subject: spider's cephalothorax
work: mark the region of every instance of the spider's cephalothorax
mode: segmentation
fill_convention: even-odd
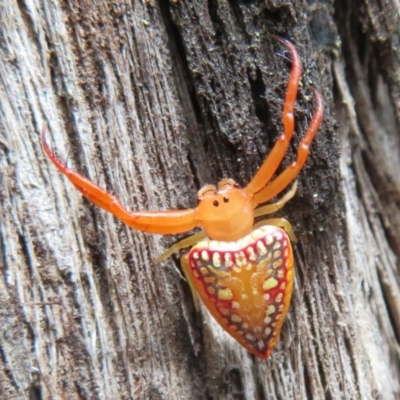
[[[198,197],[197,218],[202,221],[202,225],[208,237],[218,241],[234,241],[243,237],[251,231],[254,224],[254,216],[253,205],[251,201],[252,196],[240,187],[231,179],[224,179],[219,183],[218,188],[212,185],[208,185],[202,188],[198,193]]]
[[[204,231],[192,235],[174,245],[158,258],[158,262],[181,248],[193,246],[189,253],[181,257],[182,268],[190,284],[196,304],[198,294],[204,304],[220,325],[243,346],[250,352],[261,358],[268,358],[277,341],[290,303],[294,278],[292,249],[289,239],[296,240],[288,220],[277,218],[264,220],[254,225],[254,218],[270,214],[280,209],[296,193],[296,183],[279,202],[258,207],[267,202],[283,191],[297,176],[307,159],[310,145],[323,119],[323,102],[319,93],[313,89],[316,101],[315,112],[298,149],[297,159],[275,178],[271,180],[285,155],[294,131],[294,109],[301,73],[300,58],[294,46],[288,40],[278,38],[291,52],[292,66],[282,113],[284,132],[278,139],[272,150],[251,181],[245,188],[241,188],[231,179],[223,179],[217,187],[209,185],[204,187],[198,192],[198,205],[195,209],[143,212],[128,212],[115,197],[86,178],[69,168],[56,157],[45,140],[45,127],[42,132],[43,148],[52,162],[73,184],[82,194],[95,204],[111,213],[132,228],[151,233],[164,234],[179,234],[200,226]]]

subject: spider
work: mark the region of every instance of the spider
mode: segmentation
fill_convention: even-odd
[[[293,254],[290,240],[297,241],[289,222],[282,218],[267,219],[254,224],[255,217],[264,216],[275,212],[281,208],[295,195],[297,183],[277,202],[257,208],[260,204],[266,203],[284,190],[296,177],[308,158],[309,148],[323,119],[323,99],[317,91],[313,90],[316,106],[309,126],[298,148],[297,160],[271,180],[287,151],[294,129],[294,107],[301,75],[301,65],[300,58],[293,44],[282,38],[276,38],[287,47],[291,55],[292,65],[282,113],[284,132],[278,139],[268,156],[248,185],[243,189],[231,179],[222,179],[217,186],[207,185],[198,191],[198,205],[195,209],[144,212],[128,212],[118,199],[91,181],[71,169],[56,156],[47,143],[45,137],[46,125],[42,131],[42,143],[45,153],[61,173],[65,175],[80,192],[93,203],[111,213],[133,229],[155,234],[180,234],[198,227],[204,229],[177,243],[161,255],[155,262],[161,261],[181,249],[192,246],[191,250],[181,258],[181,265],[192,291],[195,305],[199,308],[197,294],[219,324],[249,352],[263,359],[268,358],[278,339],[290,303],[294,278]]]

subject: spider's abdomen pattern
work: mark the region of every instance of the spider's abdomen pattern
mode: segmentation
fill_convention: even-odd
[[[189,272],[194,286],[203,302],[214,317],[223,328],[250,352],[262,358],[267,358],[277,341],[289,306],[293,287],[293,256],[290,241],[285,231],[275,226],[266,226],[257,229],[245,237],[235,242],[203,241],[193,247],[189,254]]]

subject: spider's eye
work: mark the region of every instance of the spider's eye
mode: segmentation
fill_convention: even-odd
[[[229,197],[228,196],[224,196],[223,199],[224,202],[227,203],[229,202]]]
[[[219,202],[216,200],[214,200],[213,204],[216,208],[217,207],[219,206]]]

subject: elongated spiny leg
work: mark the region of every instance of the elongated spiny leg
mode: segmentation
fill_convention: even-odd
[[[83,176],[69,168],[57,158],[48,145],[45,136],[46,126],[44,126],[42,132],[42,145],[47,155],[60,172],[64,174],[81,193],[93,203],[116,216],[129,226],[138,230],[151,233],[166,234],[174,234],[187,232],[197,226],[196,214],[196,210],[192,209],[184,210],[176,210],[156,212],[129,212],[125,209],[117,198],[106,191]]]
[[[284,128],[284,133],[278,139],[268,156],[246,188],[251,193],[256,193],[262,189],[269,181],[281,163],[287,151],[294,129],[294,106],[297,95],[299,83],[301,75],[301,65],[300,58],[293,44],[282,38],[276,38],[288,47],[290,51],[292,59],[292,66],[287,88],[283,109],[282,116]]]
[[[278,194],[288,186],[296,177],[307,160],[309,153],[309,147],[315,136],[323,119],[323,101],[321,95],[315,90],[313,90],[316,101],[316,108],[309,126],[298,148],[297,160],[289,166],[263,189],[254,195],[254,199],[253,200],[255,204],[261,204],[267,202]]]
[[[271,225],[280,227],[284,229],[292,242],[297,242],[298,240],[289,221],[283,218],[275,218],[273,219],[269,219],[261,221],[257,223],[253,226],[253,231],[258,228],[263,227],[261,226]]]
[[[266,205],[258,208],[254,210],[254,217],[256,217],[270,214],[276,212],[282,208],[287,202],[293,198],[297,190],[297,182],[295,182],[291,189],[279,200],[275,203]]]
[[[190,236],[176,243],[164,252],[158,257],[154,260],[154,263],[157,263],[169,257],[175,252],[184,248],[193,246],[203,239],[207,238],[207,235],[205,231],[204,231],[197,233]]]

